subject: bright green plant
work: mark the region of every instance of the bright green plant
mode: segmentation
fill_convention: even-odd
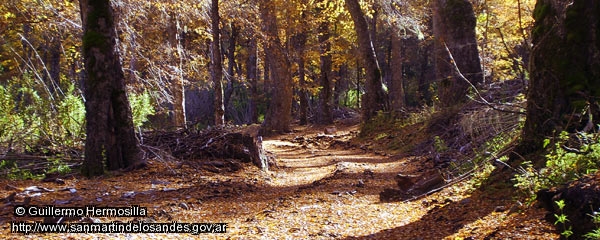
[[[564,236],[565,238],[569,238],[573,233],[572,228],[572,226],[568,226],[567,223],[569,221],[567,217],[564,213],[564,208],[566,204],[563,199],[556,201],[555,202],[559,208],[560,212],[560,214],[554,214],[554,215],[557,219],[554,224],[556,225],[561,224],[564,230],[560,234]]]
[[[348,107],[357,107],[360,98],[362,94],[358,91],[355,89],[350,89],[343,94],[342,98],[340,98],[340,104],[345,106]]]
[[[47,168],[46,173],[51,173],[66,174],[71,172],[71,168],[66,164],[59,158],[58,157],[50,160],[48,170]]]
[[[583,236],[587,239],[597,240],[600,239],[600,212],[596,212],[595,210],[592,214],[588,214],[592,217],[594,223],[596,224],[597,228],[591,232],[587,233],[584,235]]]
[[[150,94],[146,91],[138,95],[134,93],[129,94],[129,100],[132,110],[133,122],[135,127],[137,128],[141,127],[144,123],[148,121],[148,116],[154,114],[155,110],[152,104]]]
[[[524,191],[533,199],[537,191],[559,185],[579,178],[584,175],[596,172],[600,166],[600,144],[597,139],[600,135],[596,134],[577,133],[576,137],[570,137],[568,133],[562,132],[552,146],[551,140],[547,139],[544,142],[544,148],[552,147],[546,157],[546,166],[538,170],[533,165],[530,161],[525,161],[522,166],[518,168],[519,172],[514,178],[516,187]],[[568,141],[579,141],[579,147],[573,148],[567,146]]]
[[[31,171],[27,169],[23,169],[18,167],[15,161],[11,161],[4,160],[0,161],[0,171],[4,177],[10,180],[16,180],[37,179],[41,179],[45,176],[42,174],[35,174],[31,172]]]

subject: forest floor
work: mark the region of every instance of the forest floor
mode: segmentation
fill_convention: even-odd
[[[423,156],[393,155],[373,150],[356,140],[358,124],[351,122],[337,122],[334,130],[315,126],[294,126],[294,132],[265,139],[263,143],[264,148],[275,156],[276,166],[265,172],[248,163],[240,171],[216,173],[198,169],[182,162],[153,159],[146,169],[126,173],[114,172],[107,176],[91,179],[76,175],[64,177],[64,181],[45,182],[32,180],[18,181],[0,180],[0,199],[3,205],[0,214],[0,236],[5,239],[115,239],[327,239],[559,239],[553,225],[545,220],[546,210],[535,206],[521,206],[510,189],[489,187],[477,189],[469,179],[457,183],[429,195],[408,201],[380,202],[379,195],[384,189],[396,187],[394,176],[399,173],[417,174],[431,167]],[[174,221],[185,223],[227,223],[227,233],[181,234],[19,234],[10,232],[10,221],[42,221],[41,218],[16,217],[13,213],[14,206],[25,203],[32,205],[79,206],[91,205],[117,207],[139,205],[148,209],[147,217],[102,217],[72,220],[89,222],[136,221],[167,223]]]

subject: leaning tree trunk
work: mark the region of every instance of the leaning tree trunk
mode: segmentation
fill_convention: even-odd
[[[468,91],[471,84],[476,85],[484,81],[478,52],[475,32],[476,20],[472,6],[470,2],[466,0],[434,0],[433,26],[435,39],[435,62],[436,78],[439,82],[438,89],[439,102],[442,108],[447,108],[464,102],[467,98]],[[472,83],[470,84],[459,76],[456,67],[465,78]],[[452,55],[454,61],[450,60]]]
[[[381,76],[381,71],[378,65],[377,59],[368,28],[367,22],[358,2],[358,0],[345,0],[345,4],[352,17],[355,27],[356,34],[357,34],[360,56],[364,64],[366,72],[366,81],[365,85],[366,89],[366,93],[363,97],[362,105],[363,121],[369,121],[378,111],[386,109],[386,98]]]
[[[143,166],[144,162],[140,158],[140,150],[135,136],[130,106],[127,98],[123,72],[121,67],[120,58],[116,46],[116,33],[113,18],[113,11],[108,0],[99,0],[95,1],[81,0],[80,5],[84,27],[83,40],[83,51],[85,62],[86,76],[85,85],[86,129],[87,133],[84,163],[82,169],[83,174],[89,176],[100,175],[104,173],[104,163],[109,170],[131,169]]]
[[[261,0],[259,5],[260,13],[263,23],[263,30],[266,34],[267,39],[265,43],[266,47],[265,51],[268,64],[270,65],[271,73],[270,78],[273,85],[270,104],[261,129],[261,134],[266,135],[272,134],[278,132],[289,132],[292,118],[291,113],[293,90],[292,86],[293,84],[290,70],[290,62],[286,56],[282,45],[279,39],[278,34],[277,19],[273,8],[273,4],[271,0]]]
[[[211,69],[212,67],[211,75],[214,86],[214,117],[215,125],[219,126],[224,124],[224,116],[225,112],[224,105],[222,79],[223,72],[222,67],[222,60],[220,42],[219,15],[219,7],[218,9],[219,1],[217,0],[212,0],[211,11],[212,37],[212,41],[211,48],[212,54]]]
[[[600,109],[597,102],[600,95],[600,2],[593,0],[538,0],[534,13],[535,24],[533,30],[532,37],[533,47],[530,60],[530,79],[527,100],[527,117],[522,135],[522,141],[518,150],[523,154],[541,149],[543,140],[551,136],[554,131],[569,130],[567,131],[582,130],[588,131],[596,128],[600,114]]]

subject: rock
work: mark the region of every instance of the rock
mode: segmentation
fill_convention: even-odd
[[[326,127],[324,132],[325,134],[330,135],[335,134],[337,132],[337,128],[334,126],[330,127]]]
[[[409,191],[410,193],[415,195],[422,194],[426,193],[445,184],[445,180],[441,174],[436,170],[431,170],[421,175],[419,179]]]
[[[381,202],[386,202],[401,201],[405,199],[409,198],[405,191],[399,190],[397,189],[385,188],[384,191],[380,192],[379,196]]]
[[[503,212],[507,210],[506,206],[496,206],[494,210],[496,212]]]
[[[407,191],[413,187],[418,180],[419,177],[414,175],[398,174],[397,174],[394,179],[396,180],[397,184],[397,185],[400,189],[401,190],[406,192]]]

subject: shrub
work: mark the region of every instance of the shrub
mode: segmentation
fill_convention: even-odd
[[[587,174],[595,173],[600,166],[600,143],[598,140],[600,134],[579,133],[570,135],[566,132],[562,132],[552,145],[550,139],[545,139],[544,144],[545,148],[551,147],[548,154],[545,157],[545,167],[538,170],[533,165],[531,161],[525,161],[519,169],[519,174],[515,175],[515,187],[523,191],[533,199],[537,191],[566,183],[570,181],[575,180]],[[570,146],[571,145],[576,145],[576,147]]]

